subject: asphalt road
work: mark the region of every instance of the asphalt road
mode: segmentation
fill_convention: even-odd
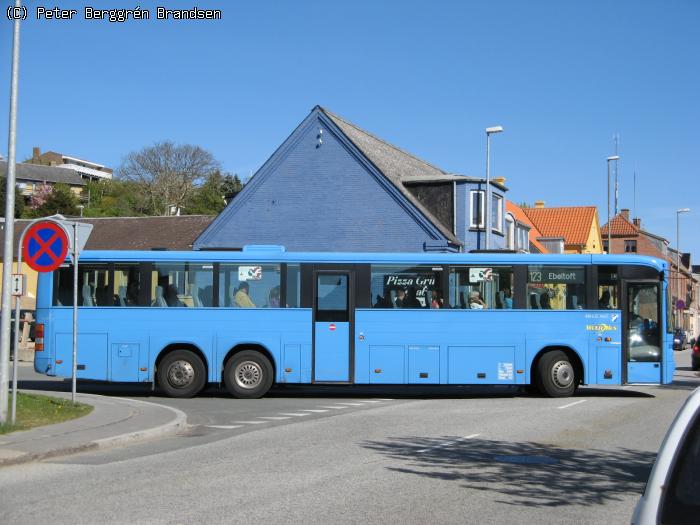
[[[690,371],[688,351],[676,354],[679,369],[676,384],[666,387],[582,388],[573,399],[553,399],[523,396],[506,389],[395,389],[388,394],[367,389],[296,388],[278,389],[262,400],[235,400],[216,390],[192,400],[172,400],[118,387],[108,388],[115,395],[143,396],[185,410],[192,426],[179,437],[122,449],[85,454],[0,469],[0,523],[247,523],[264,522],[311,523],[627,523],[666,429],[691,389],[700,385],[700,377]],[[23,369],[26,386],[37,386],[29,370]],[[81,390],[100,391],[105,386],[80,384]]]

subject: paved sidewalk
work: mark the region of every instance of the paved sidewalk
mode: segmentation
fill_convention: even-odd
[[[76,401],[94,406],[93,411],[86,416],[69,421],[8,434],[0,435],[0,467],[93,449],[114,447],[174,434],[186,427],[186,414],[175,408],[149,402],[125,398],[117,398],[98,395],[77,393]],[[70,393],[22,390],[24,392],[66,398],[70,398]]]

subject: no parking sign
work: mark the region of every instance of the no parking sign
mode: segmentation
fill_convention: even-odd
[[[54,270],[64,263],[69,247],[69,240],[63,228],[55,222],[51,221],[42,221],[31,225],[25,233],[22,245],[22,250],[25,261],[31,268],[38,272],[49,272]]]
[[[62,215],[55,215],[44,219],[38,219],[27,226],[20,238],[21,249],[18,259],[18,268],[22,266],[23,259],[33,270],[43,273],[54,271],[64,263],[69,252],[73,265],[73,347],[71,400],[75,403],[78,334],[78,262],[80,253],[84,247],[92,230],[91,224],[68,221]],[[20,301],[15,301],[15,355],[17,355],[18,338],[17,340]],[[72,236],[67,235],[72,230]],[[14,388],[13,395],[17,394]]]

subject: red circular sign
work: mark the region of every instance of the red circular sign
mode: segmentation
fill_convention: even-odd
[[[336,325],[332,323],[329,326],[329,330],[331,331],[335,331],[336,329]]]
[[[69,242],[66,234],[62,227],[51,221],[42,221],[31,226],[25,233],[22,248],[22,252],[23,258],[30,267],[38,272],[49,272],[54,270],[64,263],[68,252]]]

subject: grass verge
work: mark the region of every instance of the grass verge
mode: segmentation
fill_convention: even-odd
[[[57,423],[84,416],[92,411],[92,406],[80,403],[72,404],[69,400],[41,395],[17,393],[17,413],[16,424],[12,425],[8,423],[0,424],[0,435],[15,431],[29,429],[35,427]],[[8,408],[8,420],[10,411]]]

